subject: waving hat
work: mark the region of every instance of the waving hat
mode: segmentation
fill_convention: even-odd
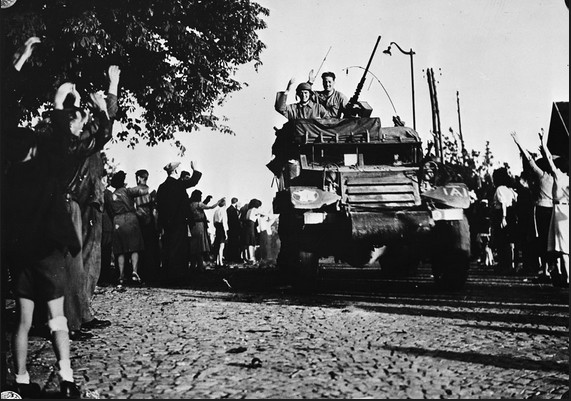
[[[169,162],[163,169],[169,174],[170,174],[182,163],[178,162]]]

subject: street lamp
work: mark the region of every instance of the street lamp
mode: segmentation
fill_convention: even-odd
[[[391,56],[391,46],[394,45],[404,54],[410,56],[411,74],[412,97],[412,101],[413,123],[413,127],[416,131],[415,107],[415,100],[414,79],[413,56],[415,53],[412,48],[408,52],[403,50],[398,44],[394,42],[390,42],[389,47],[382,52]]]

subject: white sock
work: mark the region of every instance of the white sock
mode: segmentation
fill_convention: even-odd
[[[15,375],[15,379],[16,383],[21,384],[30,384],[30,377],[28,372],[27,372],[23,374],[17,374]]]
[[[58,362],[58,364],[60,369],[58,373],[62,380],[67,381],[74,382],[73,373],[73,371],[71,367],[70,359],[63,359]]]

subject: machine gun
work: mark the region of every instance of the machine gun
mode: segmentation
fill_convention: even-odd
[[[381,36],[379,35],[367,65],[365,69],[362,77],[358,85],[354,94],[347,104],[345,108],[344,114],[344,118],[359,117],[370,117],[372,110],[371,106],[367,102],[358,100],[361,91],[366,80],[366,76],[380,40]]]

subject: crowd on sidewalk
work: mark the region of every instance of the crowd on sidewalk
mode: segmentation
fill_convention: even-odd
[[[522,157],[523,169],[520,175],[514,177],[506,164],[490,172],[482,172],[480,184],[473,203],[468,211],[473,241],[472,253],[478,262],[490,267],[498,274],[517,274],[534,275],[537,283],[550,283],[556,286],[569,286],[569,188],[568,161],[566,157],[552,155],[547,146],[546,138],[543,133],[539,133],[540,155],[535,157],[522,146],[516,133],[510,133]]]
[[[58,86],[53,100],[36,124],[25,127],[19,126],[22,115],[18,100],[27,82],[25,65],[41,38],[30,37],[3,70],[1,137],[4,154],[2,161],[2,257],[2,302],[4,311],[8,297],[15,299],[16,321],[10,342],[13,365],[13,381],[9,383],[5,357],[2,362],[2,389],[9,387],[24,398],[40,398],[39,384],[31,382],[27,367],[29,333],[32,328],[51,339],[56,357],[62,398],[81,398],[81,391],[74,381],[70,341],[84,341],[94,336],[90,331],[109,326],[113,322],[96,318],[91,303],[98,285],[108,281],[120,287],[128,281],[139,285],[145,278],[149,283],[178,284],[190,278],[191,268],[202,270],[212,254],[216,265],[221,267],[230,262],[256,263],[255,248],[259,246],[261,227],[273,217],[260,213],[261,202],[253,198],[243,209],[235,197],[226,210],[224,197],[211,205],[196,188],[189,197],[186,190],[197,185],[202,175],[190,161],[190,172],[180,170],[181,162],[172,162],[164,167],[168,178],[152,193],[146,183],[149,175],[145,169],[136,172],[137,185],[128,188],[124,171],[107,174],[102,150],[112,137],[114,119],[118,112],[120,68],[112,64],[104,72],[108,82],[106,89],[87,93],[72,82],[64,82]],[[215,241],[210,238],[205,210],[215,209]],[[7,345],[6,324],[2,321],[2,347]]]
[[[169,162],[164,168],[168,178],[156,189],[151,191],[147,185],[149,173],[145,168],[135,172],[137,186],[125,187],[125,172],[119,171],[115,172],[105,193],[106,200],[103,216],[102,266],[98,284],[102,286],[149,285],[168,285],[186,283],[192,279],[192,274],[210,269],[271,264],[276,261],[277,243],[276,215],[261,212],[262,202],[255,198],[242,205],[236,197],[232,197],[229,206],[224,196],[212,204],[210,194],[204,198],[201,190],[195,189],[188,193],[190,187],[196,187],[202,175],[196,168],[194,160],[190,164],[191,172],[181,169],[181,162]]]

